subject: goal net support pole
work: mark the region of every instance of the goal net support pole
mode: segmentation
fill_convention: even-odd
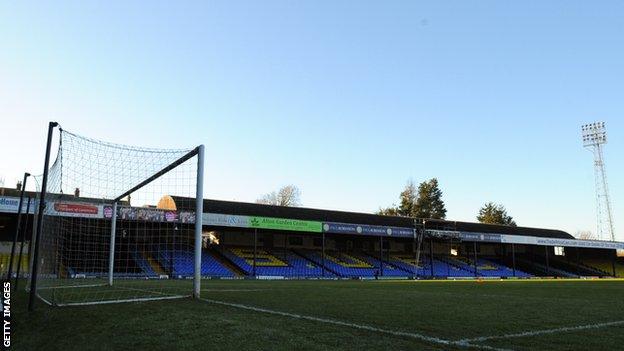
[[[203,195],[204,163],[204,145],[200,145],[198,148],[196,194],[195,214],[194,261],[194,273],[193,296],[196,298],[200,298],[201,283],[201,272],[202,250],[202,239]]]
[[[110,242],[109,264],[108,277],[108,282],[109,286],[113,286],[113,272],[114,268],[115,246],[116,223],[117,221],[117,200],[113,204],[112,210]]]
[[[33,311],[34,307],[35,297],[37,290],[37,273],[39,250],[39,245],[42,229],[42,221],[45,208],[45,194],[47,190],[47,184],[49,164],[52,140],[54,128],[58,126],[58,122],[50,122],[49,124],[47,137],[46,150],[44,162],[44,171],[38,207],[37,222],[37,226],[33,240],[35,247],[33,251],[31,274],[30,281],[31,281],[30,288],[28,311]]]

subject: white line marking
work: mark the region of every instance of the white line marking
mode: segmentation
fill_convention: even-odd
[[[336,320],[303,315],[273,310],[234,303],[202,298],[200,300],[215,304],[238,308],[258,312],[311,321],[347,327],[403,337],[407,337],[437,344],[494,351],[510,351],[510,350],[481,345],[472,344],[466,341],[453,341],[424,335],[415,333],[389,330],[365,325],[357,324]]]
[[[460,340],[457,342],[479,342],[497,339],[502,339],[522,337],[527,337],[548,334],[552,334],[564,332],[569,332],[608,327],[622,325],[624,325],[624,320],[619,321],[609,322],[570,327],[566,327],[550,329],[530,331],[523,332],[510,334],[490,336],[481,337],[465,339]]]
[[[57,304],[55,305],[61,307],[72,306],[83,306],[94,305],[111,304],[133,302],[141,302],[162,300],[177,299],[186,298],[189,296],[180,295],[175,296],[155,297],[129,299],[119,300],[98,301],[92,302],[83,302],[69,303]]]
[[[116,289],[126,290],[143,292],[146,293],[150,293],[158,295],[168,296],[172,296],[172,294],[164,293],[166,292],[161,292],[145,289],[120,286],[113,285],[112,287]],[[103,293],[107,293],[109,292],[105,292]],[[186,295],[189,296],[191,295]]]
[[[68,285],[56,286],[40,287],[36,288],[39,290],[43,290],[60,289],[79,288],[95,287],[99,287],[107,284],[90,284],[88,285]]]
[[[50,306],[53,306],[53,304],[49,301],[46,299],[42,297],[38,294],[36,294],[37,297]]]
[[[270,289],[201,289],[202,292],[253,292],[269,290]]]

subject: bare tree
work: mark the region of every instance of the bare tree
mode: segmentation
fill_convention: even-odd
[[[298,187],[294,185],[287,185],[282,187],[276,192],[274,191],[270,193],[264,195],[260,198],[256,200],[256,203],[263,204],[282,206],[291,207],[295,207],[300,206],[300,191]]]
[[[595,240],[599,239],[590,231],[588,230],[580,230],[576,232],[575,236],[577,239],[588,240]]]

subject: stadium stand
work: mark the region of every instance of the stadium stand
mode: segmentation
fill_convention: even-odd
[[[534,275],[539,276],[550,276],[570,278],[576,277],[579,275],[551,266],[547,266],[544,264],[534,261],[529,260],[525,258],[516,258],[516,262],[517,266],[524,271],[530,272]]]
[[[132,255],[136,263],[141,269],[144,274],[149,277],[156,277],[157,275],[148,261],[144,256],[144,254],[141,254],[137,252],[133,252],[133,254]]]
[[[556,257],[551,257],[549,263],[552,267],[572,273],[577,276],[609,276],[613,274],[608,272],[612,272],[612,268],[605,271],[583,264],[579,262],[564,260]]]
[[[173,275],[178,276],[192,276],[194,271],[194,261],[192,252],[184,250],[176,250],[160,249],[159,252],[158,260],[165,271],[170,270],[168,267],[173,267]],[[233,277],[234,273],[218,261],[210,252],[202,251],[202,259],[201,272],[202,276],[227,277]],[[173,260],[173,266],[171,261],[171,260]]]
[[[451,264],[444,259],[439,257],[437,258],[434,257],[433,264],[433,277],[439,278],[446,277],[474,277],[474,269],[466,269],[458,265]],[[391,262],[395,265],[409,272],[413,272],[415,260],[413,252],[408,254],[403,254],[391,255]],[[421,255],[418,272],[418,276],[423,277],[431,277],[432,274],[431,269],[431,261],[429,255]]]
[[[476,267],[477,271],[477,277],[513,277],[514,273],[513,269],[492,260],[478,258]],[[475,267],[474,260],[464,257],[456,256],[454,257],[450,257],[443,259],[451,265],[455,266],[469,272],[473,277],[475,272]],[[530,277],[531,275],[520,270],[516,269],[515,274],[516,277]]]
[[[589,267],[593,269],[598,270],[604,274],[604,275],[613,276],[613,270],[615,265],[615,277],[624,277],[624,266],[622,263],[618,262],[613,263],[607,260],[595,258],[582,259],[582,264],[587,267]]]
[[[327,251],[325,255],[325,267],[330,271],[340,277],[353,278],[366,277],[371,278],[376,276],[405,277],[411,276],[411,274],[391,264],[384,261],[383,270],[380,269],[380,261],[372,256],[361,253],[343,253],[336,251]],[[317,264],[322,266],[323,260],[322,253],[314,250],[300,250],[301,254]]]
[[[0,254],[0,274],[7,274],[10,258],[10,254]],[[28,255],[23,255],[20,266],[20,275],[28,272],[29,259]],[[13,261],[13,272],[15,275],[15,269],[17,269],[18,257],[15,257]]]
[[[260,276],[302,277],[319,277],[323,276],[323,270],[321,266],[303,257],[298,255],[294,252],[286,249],[278,250],[258,249],[256,252],[256,266],[255,275]],[[253,275],[254,271],[253,262],[254,256],[254,252],[253,248],[248,248],[237,247],[225,249],[221,252],[224,256],[239,268],[247,275]],[[326,271],[324,276],[332,276],[331,272]]]

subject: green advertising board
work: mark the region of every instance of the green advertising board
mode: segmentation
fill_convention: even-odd
[[[283,230],[292,231],[315,232],[319,233],[322,232],[322,223],[317,221],[310,221],[291,219],[264,217],[257,217],[251,216],[249,223],[251,228],[268,229]]]

